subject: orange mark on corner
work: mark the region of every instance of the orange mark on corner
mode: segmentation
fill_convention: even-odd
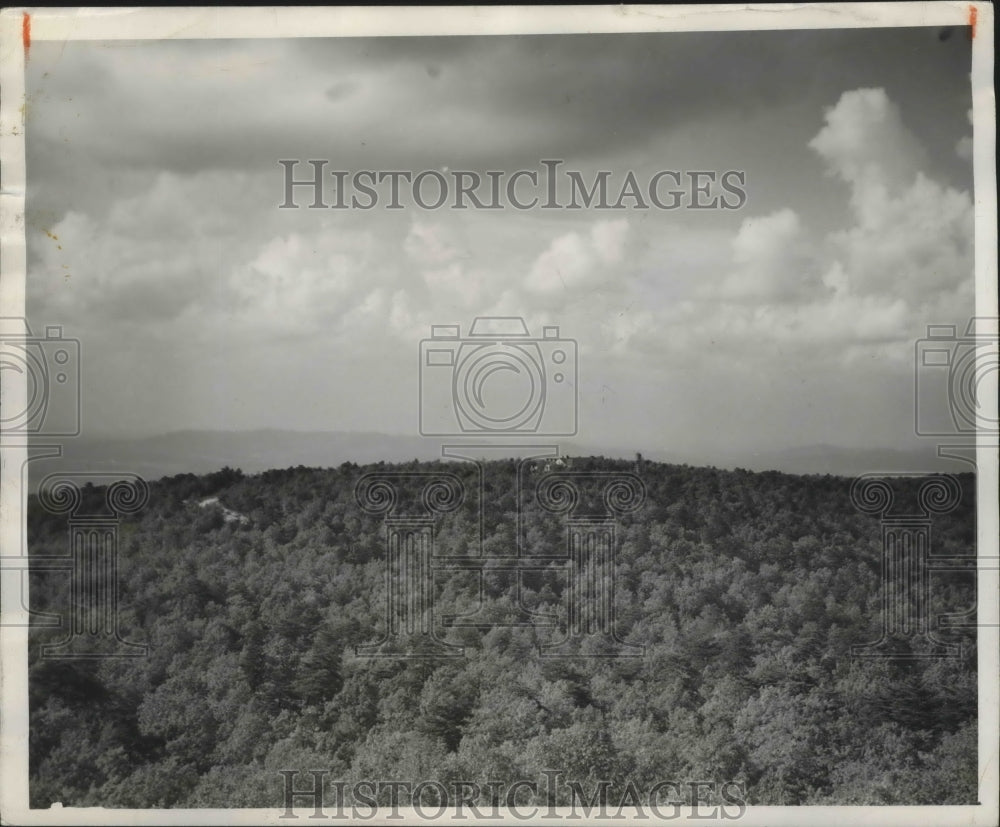
[[[31,17],[29,13],[25,12],[22,17],[22,39],[26,57],[31,44]]]
[[[975,40],[977,22],[978,10],[975,6],[969,5],[969,16],[968,21],[971,28],[971,39]]]

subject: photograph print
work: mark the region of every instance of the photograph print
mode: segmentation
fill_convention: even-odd
[[[4,132],[5,200],[22,182],[20,213],[4,202],[2,287],[4,791],[12,823],[76,823],[94,806],[112,823],[141,823],[155,811],[207,811],[215,823],[321,817],[333,823],[551,820],[765,822],[765,812],[843,822],[844,813],[802,807],[852,805],[867,824],[895,823],[893,805],[922,805],[930,823],[991,824],[997,811],[995,180],[978,174],[993,145],[992,55],[992,8],[984,4],[871,4],[869,25],[844,5],[741,13],[727,6],[686,23],[680,10],[544,9],[399,11],[263,10],[163,11],[4,10]]]

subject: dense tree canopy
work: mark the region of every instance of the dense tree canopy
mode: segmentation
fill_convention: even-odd
[[[969,632],[941,632],[964,648],[961,660],[851,659],[851,646],[877,640],[881,630],[881,543],[879,520],[852,507],[849,479],[645,464],[641,472],[647,495],[644,507],[618,518],[614,562],[617,635],[646,649],[640,658],[589,657],[586,643],[575,658],[539,658],[538,647],[559,639],[565,630],[566,576],[560,564],[524,572],[488,571],[482,576],[455,566],[434,574],[435,615],[477,613],[492,626],[441,629],[443,639],[466,648],[463,658],[358,658],[354,648],[378,640],[386,624],[385,526],[356,503],[355,485],[371,471],[446,471],[460,478],[469,496],[435,523],[435,551],[459,559],[479,553],[478,479],[473,464],[413,464],[277,470],[249,477],[231,469],[200,477],[183,475],[151,482],[149,504],[119,525],[120,627],[124,638],[149,645],[146,657],[95,661],[40,658],[40,645],[58,641],[65,631],[37,628],[32,634],[30,766],[32,806],[281,807],[282,769],[329,769],[331,779],[532,779],[552,768],[583,784],[608,780],[613,790],[665,780],[714,779],[743,783],[750,804],[966,803],[976,801],[976,638]],[[564,546],[564,517],[539,507],[527,491],[518,503],[512,461],[487,465],[482,546],[489,556],[513,555],[519,508],[528,554],[556,556]],[[959,508],[933,521],[935,553],[972,554],[975,541],[975,480],[967,475]],[[29,544],[32,555],[66,554],[67,517],[47,513],[34,496],[29,503]],[[974,607],[973,575],[940,571],[931,577],[932,617]],[[57,612],[71,604],[66,573],[53,572],[32,577],[32,607]],[[634,471],[631,463],[594,458],[574,460],[574,471]],[[556,626],[508,625],[529,611],[552,615]],[[901,502],[914,501],[917,480],[896,480]]]

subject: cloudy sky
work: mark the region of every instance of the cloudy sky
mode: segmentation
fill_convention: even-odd
[[[712,452],[814,445],[901,448],[912,442],[913,345],[929,323],[963,323],[973,311],[970,43],[967,30],[922,29],[789,32],[223,41],[33,43],[27,68],[28,288],[31,325],[59,324],[82,341],[85,433],[135,435],[186,429],[289,429],[416,433],[418,344],[434,324],[467,324],[480,315],[523,315],[534,333],[551,323],[579,342],[580,439],[594,445]],[[587,175],[601,169],[646,180],[658,170],[744,170],[748,200],[740,210],[280,210],[284,177],[278,159],[327,159],[340,170],[531,170],[552,157]]]

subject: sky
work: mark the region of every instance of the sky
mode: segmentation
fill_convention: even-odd
[[[523,316],[533,336],[551,324],[578,345],[579,439],[590,444],[695,453],[808,446],[907,448],[913,444],[914,344],[931,324],[965,324],[974,308],[969,36],[965,30],[915,29],[476,37],[33,43],[27,68],[28,314],[34,331],[56,323],[81,342],[84,435],[131,436],[192,429],[235,430],[271,428],[416,434],[418,426],[419,346],[434,325],[460,324],[463,336],[476,316]],[[741,209],[616,210],[280,209],[284,184],[279,159],[328,159],[330,170],[540,170],[542,159],[560,159],[586,177],[605,169],[619,182],[631,170],[641,182],[661,170],[743,171],[747,198]]]

